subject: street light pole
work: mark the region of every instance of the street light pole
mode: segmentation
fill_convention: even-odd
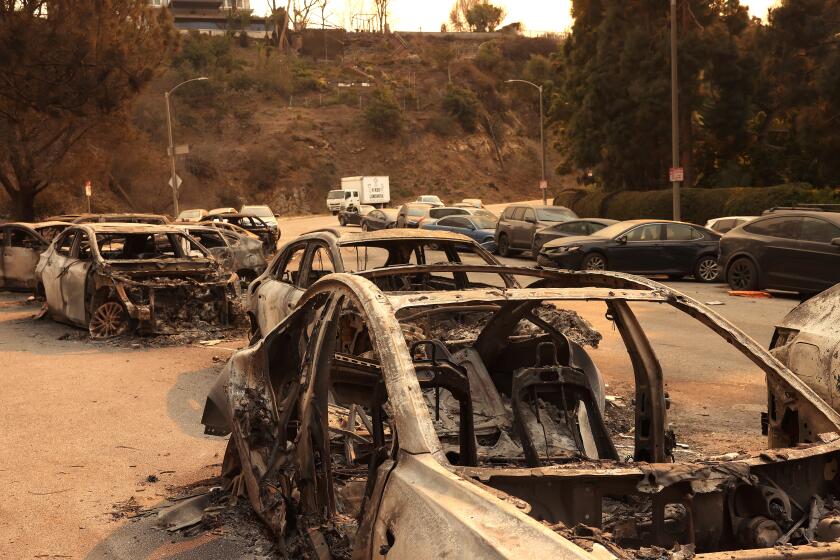
[[[677,7],[676,0],[670,0],[671,27],[670,31],[671,53],[671,89],[672,145],[672,169],[678,169],[680,164],[679,147],[679,119],[678,96],[677,23]],[[681,204],[680,181],[672,180],[673,202],[673,220],[677,221],[681,221]],[[679,177],[672,177],[673,180]]]
[[[173,208],[174,213],[173,217],[177,218],[179,213],[178,190],[179,190],[175,159],[175,151],[173,137],[171,112],[170,103],[170,96],[176,89],[185,84],[190,82],[208,80],[208,77],[199,77],[183,81],[164,93],[165,99],[167,124],[168,138],[168,153],[170,161],[170,170],[171,174],[170,185],[172,190]]]
[[[512,83],[519,82],[527,84],[535,88],[539,91],[540,132],[541,160],[541,179],[540,186],[542,193],[543,204],[547,206],[547,187],[546,162],[544,128],[543,87],[527,80],[517,79],[507,79],[505,83]]]

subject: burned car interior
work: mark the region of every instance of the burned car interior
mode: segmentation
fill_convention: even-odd
[[[761,348],[718,315],[662,285],[619,273],[579,273],[493,266],[438,264],[440,272],[530,276],[531,286],[383,294],[359,276],[335,275],[312,287],[294,313],[263,339],[233,358],[226,375],[211,393],[202,419],[208,434],[232,434],[222,471],[292,552],[302,539],[341,557],[384,557],[406,545],[416,528],[399,529],[414,519],[400,503],[414,498],[387,491],[409,476],[418,455],[429,454],[437,466],[515,508],[549,530],[592,552],[594,543],[611,558],[636,558],[638,552],[661,546],[662,558],[686,545],[701,558],[776,558],[752,553],[786,544],[786,558],[822,558],[826,552],[840,553],[840,501],[840,435],[840,417]],[[764,451],[691,461],[675,459],[676,436],[669,426],[666,377],[632,307],[635,302],[670,306],[705,325],[762,370],[767,377],[768,413],[763,425],[756,417],[756,431],[768,434]],[[556,316],[568,302],[599,303],[626,348],[634,382],[632,452],[620,453],[604,418],[604,382],[580,335],[566,330]],[[411,265],[364,272],[376,283],[417,272]],[[439,497],[457,491],[455,486],[431,492]],[[413,508],[427,507],[421,489]]]

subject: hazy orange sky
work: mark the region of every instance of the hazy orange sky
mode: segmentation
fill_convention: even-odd
[[[571,25],[570,0],[494,0],[494,4],[505,7],[507,14],[504,23],[519,21],[523,23],[526,29],[533,32],[544,31],[563,31]],[[397,30],[413,30],[438,31],[442,23],[446,22],[453,0],[390,0],[390,18],[391,28]],[[362,13],[373,13],[372,0],[329,0],[328,15],[326,19],[330,23],[350,28],[350,15]],[[753,15],[765,18],[769,6],[775,4],[777,0],[742,0],[742,4],[748,5]],[[259,13],[265,12],[269,0],[251,0],[251,7]],[[278,0],[277,4],[285,5],[284,0]],[[667,0],[662,0],[663,6],[667,6]]]

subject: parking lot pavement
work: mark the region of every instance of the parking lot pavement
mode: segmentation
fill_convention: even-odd
[[[133,500],[128,506],[148,507],[163,500],[167,486],[185,484],[217,474],[226,442],[204,435],[200,420],[206,394],[221,365],[213,356],[226,357],[235,343],[231,340],[208,349],[195,346],[133,347],[131,341],[110,344],[88,342],[86,331],[33,317],[40,306],[25,302],[25,295],[0,293],[0,359],[3,385],[0,394],[0,447],[3,457],[0,463],[0,486],[4,490],[0,513],[0,558],[82,558],[125,524],[115,504]]]

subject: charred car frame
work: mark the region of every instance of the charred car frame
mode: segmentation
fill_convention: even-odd
[[[715,312],[688,297],[655,282],[620,273],[555,271],[494,266],[441,264],[430,268],[458,272],[506,273],[537,278],[530,286],[384,294],[370,279],[428,272],[430,266],[406,266],[323,277],[302,296],[295,310],[263,339],[234,354],[208,397],[202,421],[208,434],[231,435],[222,468],[235,494],[244,494],[290,556],[377,558],[699,558],[704,559],[835,558],[839,557],[840,416],[764,349]],[[765,373],[769,408],[763,428],[768,435],[766,452],[674,463],[674,439],[668,428],[665,382],[660,363],[630,304],[638,301],[669,305],[710,328]],[[602,302],[628,352],[635,382],[635,428],[632,457],[621,460],[607,432],[585,352],[535,311],[545,304]],[[434,326],[444,322],[477,324],[476,335],[454,339]],[[624,507],[627,517],[607,515]]]
[[[59,235],[41,256],[36,271],[38,282],[37,291],[45,297],[49,313],[56,320],[88,328],[94,338],[115,336],[134,330],[146,333],[169,333],[181,326],[200,322],[224,326],[231,322],[233,310],[232,298],[238,290],[237,275],[223,271],[208,251],[177,227],[141,224],[81,224],[69,227]]]

